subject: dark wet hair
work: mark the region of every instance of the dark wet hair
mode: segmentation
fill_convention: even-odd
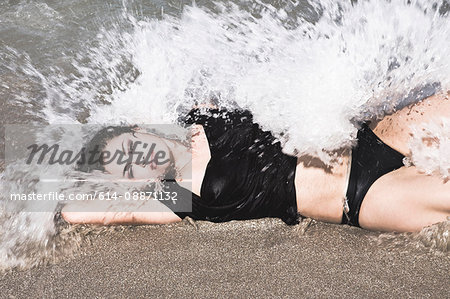
[[[102,129],[95,134],[94,137],[83,146],[84,150],[87,155],[91,152],[100,152],[104,150],[108,142],[114,138],[123,134],[128,133],[134,133],[138,126],[134,125],[132,126],[109,126]],[[96,159],[94,163],[88,163],[88,160],[83,163],[77,164],[76,170],[84,172],[91,172],[95,170],[105,171],[104,166],[100,159]]]

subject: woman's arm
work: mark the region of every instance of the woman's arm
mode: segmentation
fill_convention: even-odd
[[[112,225],[128,225],[151,224],[164,224],[173,223],[181,221],[181,218],[179,217],[166,206],[158,201],[150,199],[143,204],[134,207],[129,204],[131,203],[117,203],[107,206],[102,202],[76,203],[71,203],[64,206],[61,212],[61,215],[66,222],[73,224],[89,224]]]

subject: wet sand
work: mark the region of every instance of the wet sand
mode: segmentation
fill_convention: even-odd
[[[87,239],[76,254],[51,263],[26,270],[14,270],[3,274],[0,280],[1,298],[21,298],[30,297],[53,298],[65,297],[76,298],[125,298],[129,297],[146,298],[188,297],[195,298],[238,298],[259,297],[292,298],[296,297],[335,298],[384,297],[411,298],[448,298],[450,291],[450,260],[448,252],[433,251],[414,242],[391,235],[391,239],[380,242],[384,235],[346,226],[313,222],[303,234],[304,225],[290,227],[275,218],[261,220],[239,221],[217,224],[201,221],[195,222],[197,228],[186,220],[180,223],[164,226],[118,227],[114,230],[88,234]]]

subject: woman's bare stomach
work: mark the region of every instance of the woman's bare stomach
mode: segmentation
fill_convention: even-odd
[[[303,216],[326,222],[341,223],[343,212],[343,199],[345,195],[347,187],[347,168],[349,157],[348,153],[341,156],[342,161],[338,164],[331,168],[324,165],[318,159],[307,156],[298,158],[296,170],[295,181],[296,195],[298,212]]]

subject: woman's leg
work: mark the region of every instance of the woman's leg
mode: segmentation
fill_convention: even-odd
[[[421,174],[416,167],[403,167],[381,177],[371,186],[362,203],[359,216],[359,220],[361,227],[374,230],[393,231],[417,231],[426,226],[445,220],[450,214],[450,182],[446,182],[440,177]],[[411,126],[419,126],[423,123],[442,118],[450,118],[450,100],[447,95],[435,95],[413,105],[406,107],[391,115],[387,116],[377,123],[371,126],[374,132],[383,142],[405,155],[409,154],[409,143],[412,135]]]
[[[370,127],[381,140],[404,155],[408,155],[410,151],[409,148],[409,143],[412,135],[411,126],[419,126],[423,123],[439,120],[439,118],[450,118],[450,96],[448,95],[439,94],[425,99],[420,102],[410,106],[408,106],[393,114],[385,117],[380,121],[371,125]]]
[[[435,176],[431,176],[419,173],[415,167],[403,167],[379,178],[370,188],[363,201],[360,209],[359,222],[361,227],[372,230],[391,231],[420,231],[421,228],[439,222],[445,221],[450,215],[450,182],[444,183],[441,177]]]

